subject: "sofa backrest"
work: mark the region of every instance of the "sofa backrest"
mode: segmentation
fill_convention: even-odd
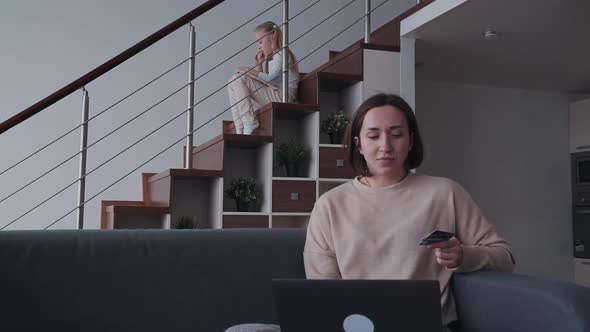
[[[113,331],[221,331],[231,325],[248,322],[277,323],[271,288],[271,278],[305,278],[302,252],[306,233],[300,229],[284,230],[185,230],[163,231],[136,230],[114,231],[0,231],[0,330]]]
[[[552,280],[536,277],[507,273],[489,271],[464,274],[455,274],[453,282],[454,295],[457,303],[457,312],[462,327],[461,331],[478,331],[485,332],[508,331],[524,331],[547,332],[561,331],[576,332],[585,332],[590,331],[590,289],[567,282]]]

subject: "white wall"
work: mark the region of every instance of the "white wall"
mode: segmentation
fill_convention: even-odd
[[[0,101],[0,122],[5,120],[77,78],[204,2],[188,0],[125,0],[79,1],[5,0],[0,11],[0,38],[2,45],[0,56]],[[86,87],[91,92],[91,117],[188,56],[187,29],[182,29]],[[0,136],[0,172],[80,122],[81,93],[77,92],[16,128]],[[87,199],[182,137],[185,130],[184,117],[180,117],[156,134],[88,177]],[[186,108],[186,94],[182,92],[89,150],[88,171],[92,169]],[[186,65],[173,72],[164,79],[91,122],[89,142],[93,143],[112,129],[148,108],[186,83],[187,69]],[[277,1],[265,0],[227,0],[220,6],[196,21],[198,51]],[[11,221],[61,188],[75,181],[79,161],[75,158],[45,179],[0,204],[0,227]],[[171,167],[181,167],[181,142],[90,202],[86,210],[86,228],[97,228],[99,216],[98,206],[101,199],[139,200],[141,196],[140,172],[159,172]],[[78,151],[78,132],[67,137],[60,143],[14,170],[0,176],[0,199]],[[253,28],[264,20],[281,21],[282,14],[280,5],[198,56],[197,75],[201,74],[253,41]],[[363,1],[356,1],[353,5],[293,44],[292,48],[300,59],[362,15]],[[72,209],[76,200],[76,185],[8,228],[9,229],[33,229],[42,228]],[[197,101],[202,99],[225,83],[236,66],[251,64],[255,48],[251,46],[248,50],[206,76],[197,83]],[[362,38],[363,24],[361,20],[352,28],[304,60],[300,67],[305,73],[328,60],[328,50],[339,50]],[[349,0],[324,0],[291,22],[291,37],[292,41]],[[229,106],[225,89],[198,106],[195,125],[199,126]],[[375,29],[416,3],[412,0],[390,1],[375,13],[372,22]],[[229,111],[197,133],[195,143],[200,143],[219,133],[222,119],[231,119]],[[290,1],[292,16],[315,1],[311,0]],[[53,228],[73,228],[75,222],[72,214]]]
[[[426,149],[425,162],[418,172],[452,178],[460,183],[470,192],[489,220],[495,224],[498,230],[510,243],[517,262],[517,272],[558,279],[573,280],[572,259],[572,235],[570,179],[568,144],[568,96],[564,94],[487,87],[440,82],[418,81],[416,88],[416,112]]]
[[[400,79],[401,75],[400,70],[400,53],[368,49],[364,50],[363,59],[363,93],[364,99],[379,93],[388,93],[401,94]]]

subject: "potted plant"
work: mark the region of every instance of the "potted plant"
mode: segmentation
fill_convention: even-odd
[[[173,228],[178,229],[193,229],[197,227],[198,223],[194,221],[197,219],[189,216],[182,216],[177,219],[177,221],[173,224]]]
[[[308,150],[305,145],[294,141],[278,144],[277,151],[277,167],[285,167],[286,173],[288,177],[296,176],[297,172],[297,163],[307,158],[308,154]]]
[[[237,209],[237,211],[242,212],[246,212],[250,210],[251,203],[255,203],[261,200],[261,191],[258,186],[255,179],[250,177],[239,177],[232,180],[229,186],[225,191],[226,197],[235,200]]]
[[[343,111],[342,110],[330,113],[327,119],[322,122],[321,128],[321,132],[329,135],[330,139],[330,144],[341,144],[344,133],[349,123],[345,116]]]

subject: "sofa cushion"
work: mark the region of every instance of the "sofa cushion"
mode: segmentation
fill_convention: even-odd
[[[19,329],[23,330],[90,331],[221,331],[232,325],[245,322],[264,322],[273,323],[277,321],[271,290],[271,278],[305,278],[302,253],[305,239],[305,230],[123,230],[117,231],[18,231],[0,232],[0,313],[0,330]]]

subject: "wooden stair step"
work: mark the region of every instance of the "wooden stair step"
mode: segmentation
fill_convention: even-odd
[[[263,120],[258,122],[260,122],[260,127],[256,129],[253,133],[253,135],[270,136],[272,135],[272,128],[269,126],[272,124],[267,123],[267,122]],[[236,134],[235,125],[233,121],[225,120],[222,123],[222,133],[225,134]]]
[[[269,106],[274,110],[274,114],[275,118],[288,119],[298,119],[306,116],[312,113],[319,111],[319,106],[316,104],[289,103],[288,103],[274,102]]]
[[[161,225],[162,220],[165,214],[169,213],[170,209],[168,206],[152,206],[148,205],[143,201],[125,201],[103,200],[101,203],[101,229],[134,228],[153,228],[157,225]],[[138,222],[137,218],[145,218]],[[129,220],[129,217],[131,217],[136,220]]]
[[[167,206],[133,206],[116,205],[107,207],[107,212],[112,213],[121,214],[144,215],[162,215],[170,212],[170,208]]]
[[[273,116],[285,119],[297,119],[319,110],[318,104],[287,103],[279,102],[272,102],[255,111],[255,115],[258,117],[265,114],[270,111],[273,111]],[[236,134],[234,122],[226,120],[222,122],[223,134]],[[272,131],[266,130],[268,136],[273,135]],[[268,126],[262,118],[261,125],[264,126]],[[260,134],[257,129],[253,134]]]
[[[220,170],[185,169],[174,169],[168,169],[150,177],[147,181],[145,190],[149,199],[145,201],[147,206],[167,207],[173,202],[175,180],[182,179],[202,179],[222,177],[224,173]]]
[[[225,120],[223,121],[222,122],[222,133],[225,134],[235,134],[235,126],[233,121]]]
[[[303,77],[301,81],[304,81],[314,77],[320,72],[325,72],[347,74],[353,74],[362,75],[362,51],[361,42],[357,42],[350,47],[340,52],[334,56],[328,61],[310,73]]]
[[[272,143],[274,137],[270,136],[252,135],[228,134],[223,134],[223,139],[226,143],[227,147],[252,148],[260,146],[265,144]]]
[[[326,63],[308,74],[301,79],[299,85],[299,101],[306,104],[319,104],[320,91],[337,91],[347,87],[359,81],[362,81],[363,67],[362,61],[363,57],[362,47],[360,41],[347,49],[336,54]]]
[[[148,187],[148,182],[151,177],[157,175],[157,173],[142,173],[142,198],[143,202],[147,202],[151,200],[149,192],[147,189]]]
[[[399,45],[396,46],[389,44],[369,43],[359,42],[355,43],[343,51],[330,51],[330,56],[329,61],[319,67],[315,70],[304,76],[301,80],[313,79],[314,76],[318,73],[354,74],[356,75],[360,75],[362,81],[362,70],[355,70],[351,72],[350,68],[343,66],[339,66],[342,61],[350,62],[352,56],[359,55],[361,50],[366,49],[380,50],[394,52],[400,52],[400,48]],[[360,62],[358,65],[363,66]]]
[[[326,72],[317,73],[319,81],[319,85],[320,91],[324,91],[331,92],[339,91],[357,83],[362,81],[363,79],[362,75],[354,74],[346,74]]]
[[[337,53],[333,51],[328,62],[320,66],[315,70],[306,75],[300,80],[299,91],[299,99],[302,103],[311,104],[319,104],[319,91],[333,92],[341,90],[363,80],[363,60],[363,49],[369,49],[396,52],[400,52],[399,43],[366,43],[358,41],[346,49]]]
[[[107,229],[108,227],[108,216],[107,211],[110,206],[122,205],[123,206],[145,206],[145,202],[143,201],[134,201],[112,200],[101,200],[101,216],[100,223],[101,221],[100,228],[103,229]]]
[[[237,146],[250,147],[257,146],[272,142],[272,136],[266,135],[260,135],[252,134],[254,135],[231,134],[224,133],[216,136],[210,140],[205,143],[194,148],[193,155],[205,150],[212,146],[220,144],[224,144],[226,146]]]
[[[366,43],[361,43],[361,48],[366,49],[379,50],[383,51],[396,52],[400,53],[400,47],[386,44]]]
[[[182,178],[205,177],[220,177],[224,175],[221,171],[211,170],[189,169],[168,169],[160,173],[156,174],[150,177],[149,181],[154,182],[152,181],[157,181],[163,178],[168,177]]]

